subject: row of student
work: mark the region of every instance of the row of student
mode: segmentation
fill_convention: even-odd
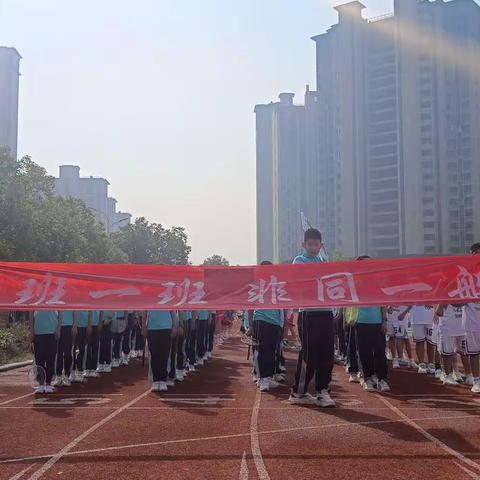
[[[193,312],[162,312],[154,311],[141,313],[121,311],[117,312],[102,311],[80,312],[60,311],[35,311],[31,317],[31,332],[36,366],[44,368],[45,378],[36,389],[38,393],[50,393],[54,391],[54,386],[70,386],[72,382],[83,382],[90,377],[97,377],[101,373],[110,373],[111,369],[123,365],[128,365],[129,359],[143,354],[144,339],[148,337],[151,356],[151,367],[154,379],[153,391],[163,391],[171,381],[183,379],[186,368],[191,371],[209,357],[212,350],[215,331],[215,314],[207,311]],[[164,373],[169,363],[175,367],[168,367],[168,378]]]

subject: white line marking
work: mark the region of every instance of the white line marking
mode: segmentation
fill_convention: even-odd
[[[266,469],[261,452],[259,440],[258,429],[258,418],[261,400],[261,393],[257,389],[254,404],[252,411],[250,430],[251,442],[251,448],[254,461],[257,471],[259,480],[270,480],[270,477]]]
[[[246,459],[246,453],[244,450],[241,462],[239,478],[239,480],[247,480],[249,479],[249,475],[248,466]]]
[[[22,476],[36,465],[36,463],[34,463],[32,464],[20,472],[10,478],[9,480],[19,480]]]
[[[473,479],[475,480],[479,480],[480,478],[480,476],[474,472],[468,469],[464,466],[461,464],[457,462],[454,462],[457,466]]]
[[[178,444],[183,443],[230,439],[251,436],[251,432],[244,433],[183,439],[134,444],[75,451],[65,453],[64,456],[98,453],[109,451],[122,450],[126,449]],[[319,430],[326,428],[359,427],[373,425],[387,424],[406,423],[402,420],[385,419],[387,420],[368,421],[362,422],[345,422],[330,424],[312,426],[296,427],[285,429],[262,431],[257,432],[258,435],[269,435],[287,433],[298,431]],[[466,415],[446,416],[440,417],[437,415],[434,417],[422,417],[411,419],[421,421],[432,420],[439,421],[465,419],[471,419],[473,415]],[[41,459],[46,459],[54,456],[56,454],[46,454],[37,456],[14,458],[0,460],[0,464],[11,463]]]
[[[35,392],[30,392],[30,393],[23,395],[19,397],[15,397],[15,398],[4,401],[0,403],[0,406],[2,406],[13,402],[27,397],[35,394]]]
[[[377,396],[383,403],[391,408],[394,413],[395,413],[407,423],[407,424],[415,429],[438,447],[442,449],[450,455],[456,458],[469,466],[480,470],[480,465],[472,460],[463,455],[457,451],[451,448],[436,437],[432,435],[414,421],[414,420],[407,416],[400,410],[389,402],[387,399],[377,395]]]
[[[120,407],[119,408],[78,436],[62,449],[53,456],[38,470],[30,477],[30,480],[37,480],[43,476],[49,469],[74,447],[92,433],[114,418],[134,404],[152,392],[149,389],[126,404]]]

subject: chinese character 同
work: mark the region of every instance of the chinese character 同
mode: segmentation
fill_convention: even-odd
[[[352,273],[338,273],[335,274],[324,276],[317,280],[318,292],[318,301],[325,302],[326,300],[352,302],[354,303],[359,301]]]

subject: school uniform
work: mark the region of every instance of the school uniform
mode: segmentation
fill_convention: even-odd
[[[257,375],[261,378],[271,378],[278,371],[280,350],[279,347],[282,337],[284,322],[284,314],[283,310],[256,310],[253,315],[253,322],[254,338],[258,344],[255,350],[254,357]]]
[[[197,322],[193,317],[193,312],[187,312],[186,329],[186,354],[189,367],[193,369],[196,361],[196,356]]]
[[[147,318],[147,335],[150,354],[150,364],[153,376],[153,382],[166,382],[168,373],[167,368],[170,350],[172,326],[173,326],[172,317],[170,311],[149,311]]]
[[[114,321],[115,317],[115,312],[109,311],[104,311],[102,319],[102,326],[100,336],[100,343],[99,362],[100,366],[105,364],[110,365],[112,358],[112,334],[110,328],[110,324]]]
[[[74,357],[74,369],[79,372],[85,371],[85,356],[87,335],[87,331],[89,315],[89,311],[80,311],[76,313],[77,317],[77,334],[75,338],[73,353]]]
[[[216,312],[211,312],[210,317],[208,330],[207,347],[207,351],[211,353],[213,351],[214,345],[214,341],[216,326]]]
[[[116,362],[120,360],[120,350],[122,346],[123,337],[127,324],[127,319],[125,311],[117,311],[114,316],[110,325],[110,330],[112,334],[113,346],[113,358]]]
[[[468,355],[480,355],[480,304],[474,303],[476,304],[468,304],[463,307],[462,316],[462,326],[465,333],[465,353]]]
[[[386,344],[385,334],[382,330],[383,319],[381,307],[373,307],[371,308],[359,308],[356,326],[356,330],[358,351],[363,373],[365,379],[370,379],[375,373],[379,380],[386,380],[388,372],[387,360],[385,352]]]
[[[435,310],[433,307],[428,307],[424,305],[417,305],[412,308],[412,320],[413,338],[415,343],[422,343],[426,341],[431,344],[436,345],[437,341],[433,333],[433,321]]]
[[[191,318],[191,312],[185,311],[179,311],[179,326],[177,330],[176,343],[176,369],[183,372],[185,368],[185,361],[186,357],[185,353],[186,337],[186,326],[188,318]],[[180,329],[182,331],[180,334]]]
[[[72,331],[74,311],[64,311],[60,314],[61,324],[60,336],[57,345],[56,374],[59,378],[64,371],[65,377],[70,377],[73,358],[72,352],[73,344]]]
[[[462,307],[449,305],[445,309],[442,317],[440,317],[438,325],[439,339],[438,349],[440,354],[444,356],[451,356],[457,353],[464,355],[465,353],[465,331],[463,321],[462,322],[463,311]]]
[[[196,352],[198,360],[205,360],[207,341],[210,312],[207,310],[202,310],[198,312],[197,325],[196,347],[197,351]]]
[[[130,353],[132,344],[132,335],[135,318],[135,314],[132,312],[127,312],[127,319],[126,326],[125,330],[123,334],[122,349],[123,354],[127,358]]]
[[[34,349],[35,363],[36,365],[44,368],[46,373],[46,384],[49,385],[53,377],[55,369],[55,361],[57,342],[55,336],[58,324],[58,313],[55,311],[36,311],[34,314]]]
[[[134,350],[137,352],[143,351],[145,346],[145,339],[142,334],[142,325],[145,320],[144,318],[143,320],[143,315],[138,315],[137,320],[134,325],[133,330],[133,334],[135,338],[134,345]]]
[[[315,386],[317,393],[327,389],[331,381],[334,362],[334,322],[332,308],[319,308],[311,310],[300,310],[298,322],[298,331],[302,346],[299,353],[295,378],[295,384],[293,388],[294,393],[302,395],[307,392],[310,381],[315,377]],[[295,264],[314,263],[321,263],[327,261],[320,256],[312,257],[305,252],[296,257],[293,262]]]
[[[99,346],[100,338],[99,331],[101,319],[101,312],[97,311],[91,311],[92,320],[90,332],[87,341],[87,351],[86,370],[94,372],[97,369],[98,363]]]
[[[397,339],[403,340],[408,339],[408,325],[410,314],[406,314],[402,320],[399,319],[399,316],[409,307],[405,306],[393,306],[390,313],[387,314],[387,322],[389,322],[393,325],[394,337]]]

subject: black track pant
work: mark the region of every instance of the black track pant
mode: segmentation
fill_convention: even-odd
[[[92,326],[90,334],[87,339],[87,355],[86,370],[96,370],[98,363],[99,339],[98,326]]]
[[[44,368],[46,373],[46,385],[50,384],[54,374],[55,366],[55,359],[57,346],[57,342],[54,334],[46,334],[42,335],[35,335],[34,340],[34,349],[35,363],[36,365]]]
[[[197,358],[199,359],[203,358],[206,352],[206,342],[208,330],[208,320],[197,320],[197,342],[196,346],[197,350]]]
[[[346,329],[347,353],[347,357],[348,373],[352,373],[355,374],[359,372],[358,357],[358,352],[356,336],[356,326],[347,326]]]
[[[74,357],[74,366],[76,370],[81,371],[85,370],[85,362],[84,364],[86,347],[87,333],[87,327],[77,327],[77,334],[75,338],[73,353]]]
[[[185,368],[185,333],[181,335],[177,335],[177,347],[176,366],[177,370],[184,370]]]
[[[187,321],[186,340],[186,353],[189,365],[194,365],[196,361],[196,348],[197,326],[198,322],[192,319]]]
[[[259,343],[255,352],[259,378],[273,377],[274,373],[276,373],[279,363],[279,359],[278,357],[280,352],[279,345],[282,331],[281,327],[262,321],[255,320],[254,325],[255,340]]]
[[[386,344],[385,335],[380,324],[365,324],[357,323],[356,328],[358,350],[363,373],[365,379],[372,377],[373,374],[376,374],[379,380],[386,379],[388,372],[387,361],[385,352]]]
[[[166,329],[162,330],[149,330],[147,335],[150,354],[150,363],[154,382],[165,381],[167,380],[167,365],[170,351],[171,335],[171,329]]]
[[[73,358],[72,353],[73,342],[72,335],[72,326],[61,326],[60,337],[57,346],[56,373],[56,375],[60,376],[64,370],[65,376],[69,376],[71,372],[72,362]]]
[[[142,325],[138,324],[133,327],[133,331],[135,336],[135,348],[133,348],[137,351],[144,350],[145,342],[145,340],[141,332],[141,326]]]
[[[343,325],[343,319],[341,316],[338,318],[336,318],[334,322],[335,326],[335,334],[338,340],[338,348],[340,355],[344,356],[348,354],[347,353],[345,333]]]
[[[114,332],[112,333],[113,343],[113,358],[116,359],[120,359],[120,349],[122,345],[123,338],[124,332]]]
[[[177,361],[178,338],[175,334],[175,336],[171,336],[170,353],[168,363],[168,377],[171,379],[175,379],[176,375]]]
[[[299,336],[302,343],[302,348],[299,354],[295,379],[295,385],[293,389],[296,393],[303,394],[307,392],[310,381],[315,377],[315,387],[317,392],[328,388],[331,381],[334,361],[334,324],[332,312],[324,311],[308,311],[299,313],[298,328]]]
[[[216,319],[214,314],[213,314],[209,324],[208,331],[208,346],[207,350],[212,353],[214,346],[214,340],[216,324]]]
[[[133,328],[131,319],[130,321],[129,319],[125,330],[123,334],[122,348],[123,354],[127,355],[130,353],[131,349],[131,344],[132,334]]]
[[[101,331],[100,338],[100,343],[99,364],[111,364],[111,347],[112,333],[111,333],[108,325],[104,325]]]

